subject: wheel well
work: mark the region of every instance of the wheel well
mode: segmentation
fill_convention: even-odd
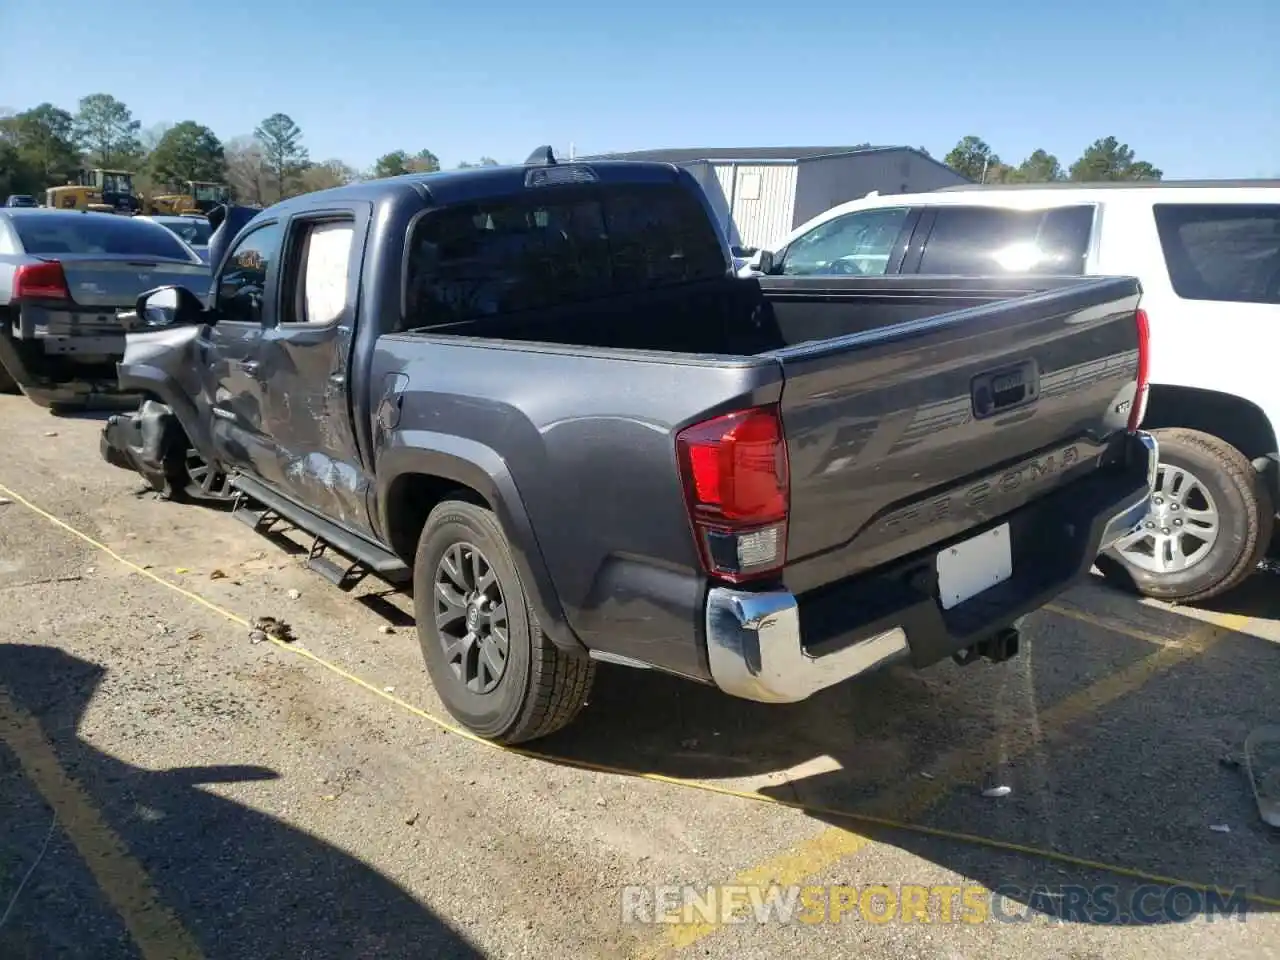
[[[1218,437],[1234,446],[1252,460],[1277,454],[1277,440],[1275,432],[1266,414],[1253,403],[1237,396],[1199,389],[1153,385],[1150,392],[1147,412],[1143,424],[1144,429],[1180,427],[1198,430]]]
[[[1179,427],[1198,430],[1220,438],[1238,449],[1251,461],[1277,457],[1278,448],[1276,432],[1266,413],[1253,403],[1238,396],[1209,390],[1165,385],[1151,385],[1143,429],[1152,429]],[[1277,472],[1274,466],[1267,470],[1273,490],[1277,488]]]
[[[419,474],[404,474],[394,480],[388,492],[386,513],[389,542],[394,551],[406,563],[412,567],[421,532],[431,511],[439,504],[447,500],[460,500],[490,509],[493,507],[484,496],[474,489],[449,478]]]

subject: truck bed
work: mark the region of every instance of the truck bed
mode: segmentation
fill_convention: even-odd
[[[783,421],[790,478],[786,563],[779,580],[799,596],[872,572],[987,523],[1084,476],[1123,459],[1124,428],[1136,378],[1138,282],[1127,278],[1032,278],[1018,281],[896,277],[839,279],[731,279],[649,294],[626,303],[485,320],[382,337],[370,380],[402,374],[431,416],[407,425],[424,446],[462,435],[496,451],[511,467],[552,580],[575,630],[587,645],[667,665],[694,676],[706,671],[675,638],[693,628],[705,587],[675,467],[675,433],[727,410],[775,403]],[[975,386],[1013,372],[1029,393],[999,411],[975,412]]]
[[[1081,284],[1077,278],[981,279],[900,277],[834,278],[726,278],[664,289],[628,298],[415,328],[418,333],[613,349],[709,355],[754,356],[812,341],[836,338],[961,309]]]

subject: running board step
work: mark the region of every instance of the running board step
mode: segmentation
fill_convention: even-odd
[[[242,494],[233,511],[244,522],[256,530],[263,531],[281,518],[315,537],[306,563],[308,567],[343,590],[350,590],[370,572],[396,586],[411,581],[411,569],[395,554],[339,526],[272,490],[254,478],[237,474],[230,479],[230,486]],[[244,498],[255,502],[255,508],[244,505]]]

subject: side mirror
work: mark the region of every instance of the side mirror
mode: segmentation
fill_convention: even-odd
[[[746,267],[754,274],[768,275],[772,273],[775,265],[774,254],[770,251],[762,249],[756,251],[747,261]]]
[[[164,286],[140,294],[136,302],[137,314],[145,327],[160,327],[190,325],[207,322],[209,317],[200,299],[185,286]]]

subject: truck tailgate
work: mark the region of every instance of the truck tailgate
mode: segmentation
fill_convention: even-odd
[[[1124,430],[1137,376],[1139,283],[1132,278],[1107,278],[993,303],[775,351],[784,373],[781,408],[790,465],[791,491],[786,582],[796,593],[831,583],[978,527],[1100,465]]]

